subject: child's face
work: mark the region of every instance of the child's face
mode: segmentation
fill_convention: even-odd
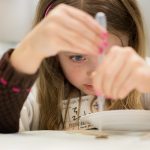
[[[95,70],[98,65],[98,54],[97,56],[85,55],[77,54],[75,53],[63,52],[58,55],[61,66],[66,77],[71,84],[85,93],[89,95],[95,95],[95,93],[92,84],[91,75],[94,70],[95,72]],[[106,51],[110,51],[108,50],[114,45],[123,46],[127,46],[128,40],[127,36],[123,35],[119,38],[116,36],[112,34],[110,34],[109,37],[109,45]],[[123,45],[122,44],[123,41]]]

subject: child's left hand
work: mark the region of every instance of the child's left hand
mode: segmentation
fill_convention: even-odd
[[[93,81],[93,85],[97,95],[100,95],[108,97],[114,99],[121,99],[127,96],[131,91],[135,89],[142,93],[149,92],[150,92],[150,65],[146,64],[145,60],[138,55],[132,48],[128,47],[124,48],[116,46],[111,49],[110,50],[104,59],[102,65],[101,63],[95,72],[94,72],[92,77]]]

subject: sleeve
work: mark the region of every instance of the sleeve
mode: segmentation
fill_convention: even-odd
[[[150,93],[146,93],[142,95],[142,97],[141,101],[143,106],[145,110],[150,110]]]
[[[38,72],[32,75],[24,74],[17,72],[13,66],[12,67],[9,61],[10,56],[13,50],[10,50],[4,54],[0,61],[0,133],[11,133],[18,132],[19,130],[19,123],[20,113],[23,105],[28,95],[30,90],[36,79],[38,75]]]
[[[37,92],[36,85],[34,85],[26,101],[23,106],[22,110],[21,111],[20,121],[19,130],[20,132],[23,131],[38,130],[39,124],[39,104],[37,100]]]
[[[141,100],[143,106],[145,110],[150,110],[150,93],[146,93],[142,95]],[[150,65],[150,57],[146,57],[145,59],[147,64]]]

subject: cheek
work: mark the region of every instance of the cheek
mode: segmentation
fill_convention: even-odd
[[[67,66],[69,67],[63,67],[64,73],[67,78],[72,80],[76,78],[77,78],[78,74],[78,69],[77,69],[73,67]]]
[[[77,66],[70,64],[70,66],[68,62],[67,64],[61,64],[62,68],[63,71],[65,76],[69,82],[70,82],[75,86],[79,85],[81,83],[83,74],[82,71],[83,68],[82,68],[78,66]]]

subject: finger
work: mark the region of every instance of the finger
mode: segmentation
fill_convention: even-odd
[[[132,71],[132,69],[131,64],[126,64],[128,65],[123,66],[121,72],[120,70],[120,74],[116,77],[116,79],[112,85],[112,97],[117,98],[118,96],[118,94],[120,90],[123,86],[123,85],[125,82],[126,81],[127,81]]]
[[[90,41],[94,44],[98,46],[99,46],[99,45],[102,41],[100,37],[101,36],[97,34],[90,29],[81,22],[80,22],[77,20],[69,16],[64,14],[64,16],[63,18],[62,15],[62,13],[60,17],[59,15],[59,20],[57,17],[56,22],[61,25],[68,30],[72,31],[73,32],[77,33]],[[65,21],[64,21],[64,17],[66,18],[65,19],[69,21],[69,23]]]
[[[142,93],[149,93],[150,91],[150,66],[143,61],[143,64],[134,71],[134,77],[135,75],[134,81],[136,82],[136,86],[135,86],[137,91],[138,91]]]
[[[78,34],[71,31],[72,30],[67,30],[67,29],[61,26],[55,25],[56,30],[57,28],[57,33],[54,33],[57,38],[56,42],[58,39],[58,38],[62,40],[64,44],[65,43],[69,43],[67,44],[70,45],[67,49],[62,49],[66,51],[77,52],[85,54],[85,53],[96,55],[94,54],[98,54],[98,47],[96,47],[96,45],[91,42],[85,38],[84,38]],[[65,48],[62,43],[62,48],[60,49]],[[58,44],[60,44],[59,42]]]
[[[120,90],[123,86],[123,85],[128,79],[132,73],[133,71],[133,74],[138,66],[139,66],[138,59],[136,56],[128,56],[127,55],[126,60],[128,59],[128,61],[126,61],[124,66],[118,75],[115,82],[114,83],[112,88],[113,90],[113,96],[116,97],[117,97],[117,95]],[[137,81],[135,81],[136,75],[134,79],[132,82],[132,83],[135,82]]]
[[[121,72],[121,70],[124,65],[126,60],[122,54],[123,48],[117,46],[113,47],[110,51],[107,56],[109,59],[107,66],[104,67],[106,68],[105,71],[103,83],[103,88],[106,95],[106,96],[114,98],[113,93],[112,95],[113,91],[113,85],[116,81],[115,80],[117,79],[117,75]]]
[[[123,85],[120,89],[120,91],[118,91],[118,93],[117,98],[122,99],[126,97],[131,91],[135,89],[136,86],[134,82],[133,81],[135,77],[133,76],[135,75],[130,75],[130,77],[125,81],[124,81]]]
[[[68,8],[65,7],[63,8],[68,14],[69,15],[74,18],[81,21],[84,25],[91,29],[92,31],[97,33],[99,35],[104,32],[106,32],[106,30],[104,28],[100,27],[100,25],[95,21],[97,20],[94,20],[92,16],[91,16],[85,12],[70,6],[66,7]]]

